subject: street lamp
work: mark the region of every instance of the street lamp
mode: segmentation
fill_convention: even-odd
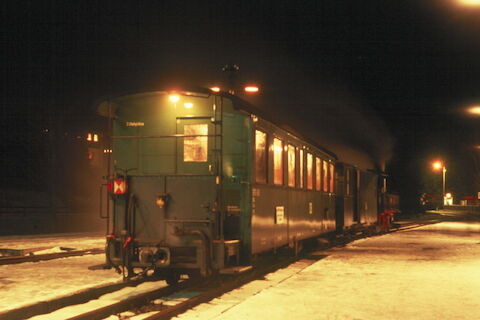
[[[471,6],[479,6],[480,4],[480,0],[457,0],[457,1],[460,5]]]
[[[442,204],[445,204],[446,180],[446,168],[442,161],[434,161],[432,165],[434,171],[437,171],[442,170],[442,202],[443,200]]]
[[[472,115],[476,116],[480,115],[480,105],[476,105],[474,106],[469,107],[466,109],[467,113],[468,113]]]

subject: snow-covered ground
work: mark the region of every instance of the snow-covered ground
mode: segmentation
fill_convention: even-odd
[[[317,261],[306,259],[297,262],[288,267],[267,275],[265,279],[254,281],[178,316],[176,320],[203,319],[220,319],[225,320],[250,319],[403,319],[480,319],[480,223],[444,222],[436,224],[355,241],[345,247],[336,248],[316,253],[327,257]],[[111,270],[90,271],[86,267],[103,262],[103,255],[64,258],[60,264],[58,260],[0,267],[0,312],[18,305],[19,298],[30,302],[39,301],[73,292],[85,287],[121,280],[119,276]],[[88,304],[44,316],[38,319],[61,319],[88,308]],[[136,289],[129,289],[116,296],[123,297],[132,295]],[[120,299],[111,295],[100,299],[106,301]],[[163,286],[164,282],[147,286]]]
[[[17,308],[26,305],[67,295],[95,286],[121,281],[121,277],[112,270],[88,270],[89,266],[98,265],[105,262],[105,255],[97,254],[43,261],[0,266],[0,312]],[[55,235],[10,237],[0,237],[0,248],[19,249],[44,249],[40,251],[35,251],[36,254],[54,252],[61,247],[65,247],[78,249],[103,248],[105,244],[105,238],[99,235],[69,234],[59,234]]]
[[[0,312],[9,310],[34,303],[72,294],[79,291],[95,286],[121,281],[122,278],[112,270],[88,270],[89,266],[101,264],[105,262],[105,257],[101,254],[89,255],[36,262],[0,266]]]
[[[62,251],[58,248],[70,248],[78,250],[97,248],[105,248],[105,236],[97,233],[90,234],[80,233],[70,233],[68,234],[56,234],[44,235],[22,236],[6,236],[0,237],[0,249],[31,249],[36,254],[42,254]]]
[[[445,222],[419,228],[356,241],[343,248],[337,248],[325,251],[327,257],[311,265],[307,263],[303,269],[300,262],[288,268],[269,275],[265,280],[253,282],[178,316],[176,320],[205,319],[233,320],[240,319],[289,319],[424,319],[480,319],[480,223]],[[280,275],[287,272],[286,278]]]

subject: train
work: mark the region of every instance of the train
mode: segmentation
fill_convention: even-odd
[[[379,214],[399,199],[389,196],[385,187],[387,176],[381,172],[361,169],[352,164],[340,161],[335,154],[313,141],[276,123],[263,111],[239,96],[226,92],[216,92],[206,88],[154,91],[124,95],[107,99],[98,104],[98,113],[108,119],[108,166],[103,194],[103,214],[107,221],[107,240],[106,257],[107,263],[128,278],[149,270],[169,284],[176,284],[182,275],[197,276],[238,273],[249,269],[254,256],[284,247],[300,250],[304,241],[350,228],[355,225],[372,225],[378,223]]]

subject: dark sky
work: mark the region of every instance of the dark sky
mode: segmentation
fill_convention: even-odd
[[[129,1],[33,1],[3,0],[1,4],[1,69],[2,125],[5,153],[7,144],[14,145],[25,132],[22,127],[42,127],[49,115],[84,116],[93,112],[93,103],[105,96],[121,92],[157,88],[166,84],[189,82],[207,86],[225,78],[220,69],[229,62],[240,65],[239,82],[254,81],[260,83],[271,106],[287,112],[292,110],[327,127],[332,120],[323,114],[336,113],[337,118],[347,118],[358,110],[364,115],[376,114],[384,123],[381,129],[368,132],[359,123],[337,128],[337,135],[349,136],[364,149],[374,149],[372,139],[379,135],[380,144],[396,141],[390,168],[397,176],[396,185],[411,185],[425,161],[438,155],[456,163],[470,155],[464,151],[480,137],[475,130],[479,119],[469,119],[461,115],[460,108],[480,100],[480,9],[458,6],[454,0],[344,1]],[[363,130],[366,142],[354,137],[354,130]],[[359,127],[350,132],[349,126]]]

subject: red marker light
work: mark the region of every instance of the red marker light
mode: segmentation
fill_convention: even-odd
[[[121,179],[113,179],[115,180],[110,180],[108,183],[107,188],[109,192],[118,195],[125,194],[127,190],[127,185],[125,180]]]
[[[247,86],[244,88],[245,92],[250,93],[255,93],[259,92],[259,90],[258,86],[253,86],[254,85],[250,86]]]

